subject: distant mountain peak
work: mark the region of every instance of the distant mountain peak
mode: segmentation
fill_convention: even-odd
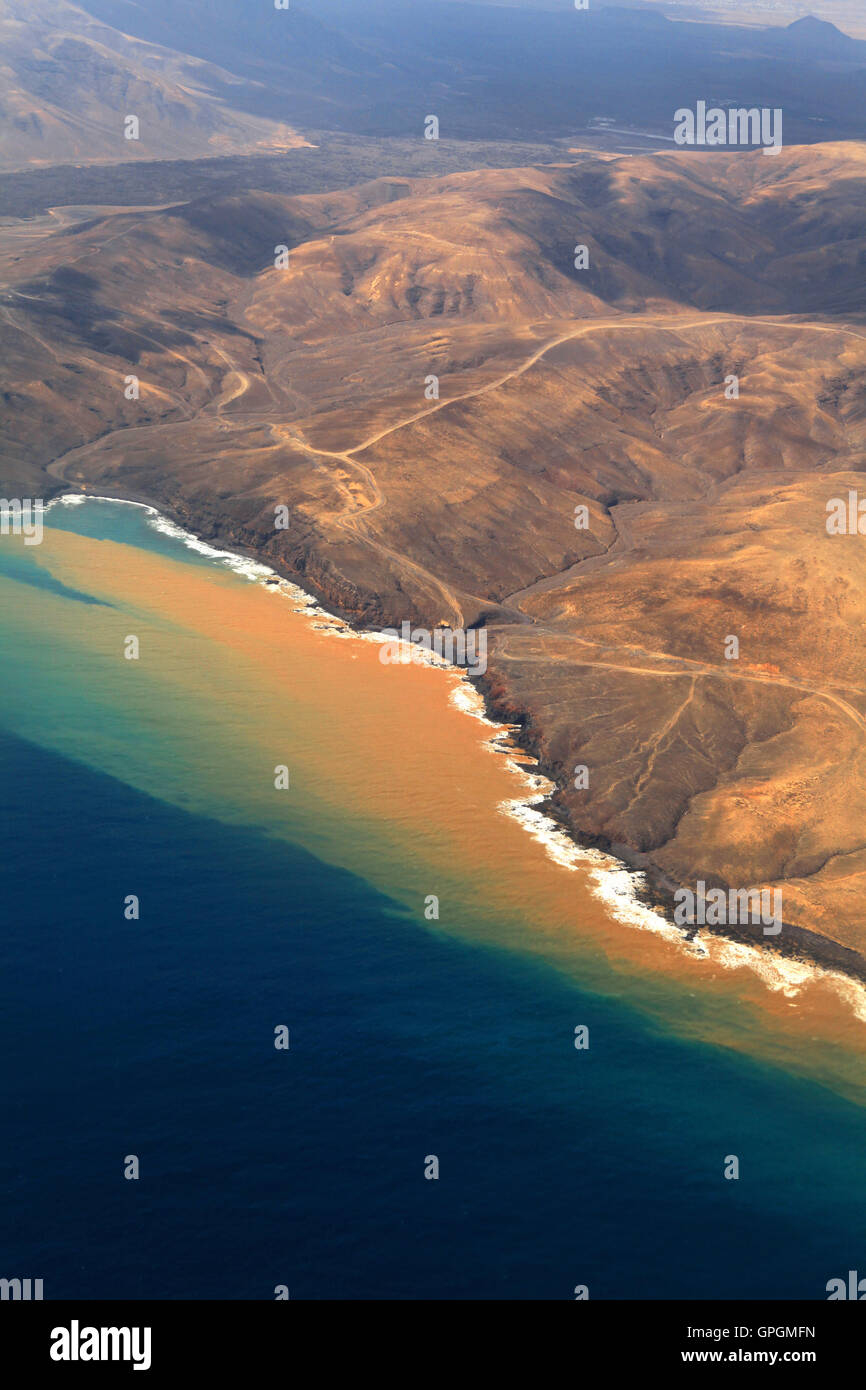
[[[810,32],[809,31],[821,32],[832,31],[845,37],[835,24],[829,21],[823,20],[813,15],[808,15],[792,22],[786,27],[790,31]]]
[[[817,44],[825,49],[830,48],[836,49],[849,46],[854,41],[834,24],[811,15],[792,22],[787,26],[785,32],[792,37],[813,45]]]

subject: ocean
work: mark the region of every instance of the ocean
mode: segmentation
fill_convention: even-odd
[[[861,1195],[866,1133],[866,1006],[861,988],[846,979],[709,938],[689,946],[635,896],[633,879],[615,863],[573,849],[543,816],[542,788],[455,673],[413,665],[382,665],[376,640],[352,634],[254,563],[212,552],[138,506],[90,499],[51,507],[41,546],[0,537],[0,753],[6,866],[1,954],[3,1048],[0,1277],[43,1278],[45,1298],[269,1299],[282,1287],[295,1299],[571,1299],[585,1286],[591,1299],[826,1298],[826,1281],[866,1265],[866,1224]]]

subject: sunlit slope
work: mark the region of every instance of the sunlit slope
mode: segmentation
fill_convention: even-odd
[[[131,37],[93,18],[65,0],[1,0],[0,5],[0,169],[16,169],[45,164],[120,162],[131,159],[191,158],[255,150],[292,148],[301,139],[282,123],[231,110],[215,92],[233,81],[230,75],[210,64]],[[138,119],[137,139],[126,136],[128,117]]]
[[[558,807],[576,830],[644,857],[672,882],[783,883],[786,920],[866,950],[866,903],[859,889],[865,672],[859,643],[859,537],[826,534],[826,501],[857,487],[866,436],[862,145],[825,145],[766,155],[675,155],[411,180],[383,179],[347,192],[292,198],[253,193],[150,212],[116,213],[62,229],[49,220],[6,239],[0,312],[6,321],[5,486],[35,493],[73,484],[153,499],[197,530],[256,550],[366,622],[487,623],[490,628],[489,688],[559,783]],[[277,504],[291,510],[289,530],[274,530]],[[590,768],[589,788],[573,787],[575,764]],[[138,378],[138,400],[123,393],[130,373]]]

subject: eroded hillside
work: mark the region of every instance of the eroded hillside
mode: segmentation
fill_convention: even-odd
[[[159,209],[65,213],[5,228],[0,243],[4,333],[3,488],[27,496],[71,486],[153,500],[199,532],[254,549],[363,623],[487,624],[490,662],[484,683],[497,709],[516,720],[557,783],[556,806],[575,831],[655,869],[663,884],[782,885],[786,923],[866,955],[866,910],[862,893],[866,667],[860,635],[866,576],[862,537],[827,534],[826,502],[857,487],[866,454],[866,255],[862,219],[866,149],[852,144],[750,154],[589,159],[578,165],[376,181],[346,192],[293,198],[256,193]],[[290,530],[274,530],[275,505],[291,508]],[[578,766],[588,768],[588,787],[574,787]],[[796,930],[776,945],[804,945]]]

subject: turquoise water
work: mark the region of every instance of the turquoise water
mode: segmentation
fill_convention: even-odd
[[[181,807],[89,764],[88,739],[104,736],[105,699],[88,702],[89,664],[64,661],[62,682],[44,633],[20,634],[28,594],[62,603],[67,656],[101,596],[39,577],[37,548],[0,559],[0,659],[8,676],[0,702],[3,838],[7,853],[0,959],[3,1048],[0,1273],[45,1279],[45,1297],[268,1298],[284,1283],[294,1298],[570,1298],[579,1283],[595,1298],[824,1298],[827,1279],[866,1266],[866,1220],[861,1197],[866,1111],[809,1080],[709,1044],[670,1036],[622,998],[612,1000],[526,953],[456,939],[409,917],[401,899],[281,838]],[[210,562],[150,528],[136,509],[89,504],[51,513],[52,524],[154,550],[203,569]],[[75,720],[75,740],[22,737],[27,693],[44,719]],[[139,733],[158,788],[162,759],[178,760],[156,715]],[[570,1045],[576,1021],[591,1026],[589,1051]],[[122,905],[130,892],[141,896],[141,919],[127,922]],[[290,1026],[291,1048],[274,1050],[274,1027]],[[722,1177],[730,1153],[740,1157],[740,1180]],[[124,1180],[125,1158],[139,1157],[140,1179]],[[439,1180],[423,1177],[428,1154],[439,1158]],[[118,711],[128,738],[139,713]]]

